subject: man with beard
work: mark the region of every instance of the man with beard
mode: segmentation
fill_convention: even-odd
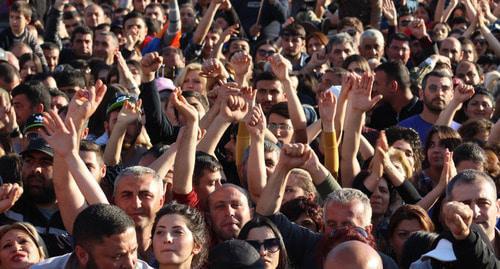
[[[411,117],[399,123],[399,126],[415,129],[419,135],[421,142],[424,144],[427,139],[428,132],[437,121],[441,112],[448,106],[454,95],[453,85],[451,76],[448,72],[438,71],[432,71],[424,77],[422,84],[422,88],[420,91],[420,98],[424,104],[422,113]],[[458,129],[459,124],[453,121],[450,126],[454,129]]]
[[[21,154],[23,160],[23,164],[21,170],[21,174],[24,190],[24,192],[20,199],[11,210],[5,213],[6,217],[15,221],[21,221],[28,222],[34,225],[41,234],[42,237],[47,245],[50,256],[59,255],[71,251],[71,243],[65,230],[59,211],[57,203],[53,183],[53,150],[42,138],[35,138],[29,142],[28,147]]]
[[[32,267],[37,269],[64,268],[78,269],[76,268],[101,269],[123,269],[127,268],[147,269],[151,267],[137,258],[137,249],[138,245],[136,239],[133,221],[120,209],[116,206],[104,204],[97,204],[90,206],[81,212],[77,217],[73,226],[73,234],[75,245],[74,251],[65,255],[48,259]]]

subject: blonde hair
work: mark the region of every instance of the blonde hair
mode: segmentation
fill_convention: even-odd
[[[188,73],[188,72],[193,71],[202,71],[202,65],[198,63],[190,63],[182,70],[174,81],[176,86],[181,87],[185,80]]]
[[[39,262],[43,260],[48,257],[48,251],[46,246],[43,240],[40,236],[36,229],[32,224],[25,222],[17,222],[8,225],[4,225],[0,227],[0,239],[11,230],[19,230],[25,233],[30,237],[37,248],[40,258]]]
[[[302,189],[307,193],[316,195],[316,190],[312,180],[312,178],[308,172],[306,170],[298,168],[295,168],[291,170],[289,175],[293,175],[297,177],[299,179],[297,188],[298,187]]]

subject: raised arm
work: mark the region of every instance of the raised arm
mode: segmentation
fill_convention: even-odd
[[[486,24],[486,23],[483,12],[479,10],[478,15],[478,23],[480,32],[482,33],[488,43],[490,49],[494,52],[497,57],[500,57],[500,42],[491,32],[491,31]]]
[[[129,68],[126,63],[126,61],[122,54],[118,49],[115,53],[115,58],[117,61],[117,67],[119,75],[119,84],[127,88],[129,94],[136,96],[139,96],[140,93],[139,88],[138,82],[135,81],[131,72]]]
[[[198,132],[199,129],[198,124],[199,121],[197,112],[195,108],[189,104],[181,94],[180,90],[177,90],[172,93],[170,100],[174,105],[177,110],[183,117],[185,122],[184,129],[179,136],[177,140],[178,146],[178,151],[182,153],[175,156],[173,183],[173,192],[177,194],[189,194],[193,189],[192,184],[192,180],[195,164],[196,148]]]
[[[0,213],[4,213],[10,209],[17,202],[21,196],[23,192],[23,188],[18,184],[16,183],[10,184],[12,183],[5,183],[1,185],[0,186]]]
[[[233,69],[236,83],[240,86],[249,86],[249,81],[251,77],[253,65],[252,61],[252,57],[246,52],[243,51],[235,53],[231,58],[230,61],[231,66]]]
[[[266,216],[270,216],[278,212],[284,195],[288,174],[291,169],[303,166],[306,161],[311,157],[311,151],[312,151],[308,145],[300,144],[285,144],[282,149],[279,160],[274,172],[270,177],[261,195],[256,207],[256,212],[261,215]]]
[[[292,85],[291,78],[289,74],[289,70],[291,70],[291,63],[280,54],[276,54],[270,57],[270,61],[271,67],[273,72],[280,81],[283,86],[284,91],[287,97],[288,105],[288,109],[293,128],[294,128],[294,142],[301,143],[308,143],[307,138],[307,122],[303,108],[301,103],[298,97],[296,92],[295,85]]]
[[[358,85],[354,87],[349,94],[348,100],[347,113],[345,121],[344,138],[341,149],[342,159],[341,158],[342,187],[351,187],[355,175],[360,172],[360,167],[356,157],[359,149],[361,132],[365,117],[365,112],[370,111],[376,103],[382,99],[381,94],[372,98],[373,75],[369,74],[364,74]]]
[[[141,110],[140,110],[142,102],[140,98],[136,104],[131,103],[128,101],[126,101],[119,112],[116,123],[111,131],[110,137],[105,149],[103,157],[106,165],[111,166],[118,165],[121,161],[121,154],[124,140],[128,125],[134,123],[139,124],[141,115]]]
[[[336,112],[336,99],[334,95],[331,91],[326,91],[321,94],[319,102],[319,109],[320,117],[322,125],[322,143],[324,151],[325,167],[334,175],[338,175],[339,164],[339,160],[337,138],[336,132],[334,126],[334,120]]]
[[[250,134],[250,146],[247,164],[247,175],[248,190],[249,190],[251,198],[254,202],[258,202],[263,189],[266,185],[267,179],[264,151],[264,145],[266,125],[266,118],[260,106],[261,105],[255,106],[246,118],[246,127]]]
[[[202,44],[214,20],[215,15],[218,9],[221,5],[223,1],[217,0],[212,0],[210,3],[208,8],[203,16],[194,33],[193,32],[192,42],[193,44],[200,45]]]
[[[435,124],[436,125],[450,126],[457,111],[461,109],[463,103],[471,98],[474,94],[474,90],[473,86],[467,85],[461,81],[455,88],[453,97],[451,101],[447,107],[441,112]]]
[[[169,9],[168,18],[169,24],[166,32],[163,37],[163,42],[164,46],[170,46],[180,31],[182,26],[180,18],[181,18],[180,13],[180,11],[178,3],[176,0],[170,0],[168,1]]]
[[[346,112],[347,105],[349,92],[353,89],[354,86],[357,86],[358,80],[358,76],[351,73],[348,73],[342,77],[342,82],[341,91],[338,98],[336,111],[334,119],[334,126],[336,133],[337,143],[340,144],[342,133],[344,129],[345,116]]]

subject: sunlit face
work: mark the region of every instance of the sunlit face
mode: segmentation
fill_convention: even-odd
[[[9,24],[13,34],[17,36],[22,34],[26,27],[29,23],[30,19],[18,12],[9,12]]]
[[[281,45],[282,43],[283,52],[282,52],[285,57],[295,58],[299,57],[305,46],[305,40],[302,38],[298,36],[283,36],[281,40],[282,40]]]
[[[429,76],[425,88],[421,97],[423,100],[425,110],[426,109],[433,113],[440,113],[449,103],[453,97],[454,93],[451,78],[443,77]]]
[[[448,37],[448,29],[445,24],[441,23],[439,23],[435,25],[433,29],[433,40],[436,42],[441,41]]]
[[[280,252],[279,247],[279,243],[276,247],[276,240],[274,242],[273,246],[268,249],[262,244],[264,240],[277,239],[273,231],[269,228],[265,226],[257,227],[250,230],[246,239],[248,241],[257,241],[260,245],[259,249],[257,249],[261,257],[265,264],[265,269],[274,269],[278,267],[279,261]]]
[[[147,174],[138,177],[132,176],[123,176],[116,187],[114,194],[114,201],[116,205],[122,209],[134,220],[136,227],[145,228],[153,223],[156,213],[163,206],[163,186],[155,180],[152,175]]]
[[[310,37],[307,43],[307,52],[310,56],[311,55],[314,53],[320,52],[324,51],[326,46],[317,38],[315,37]]]
[[[325,224],[324,230],[325,234],[330,234],[336,229],[348,226],[365,228],[364,217],[364,206],[360,200],[354,200],[346,204],[335,202],[329,202],[326,206],[324,213]]]
[[[347,57],[356,53],[356,51],[352,45],[351,43],[340,43],[342,44],[337,44],[333,45],[328,55],[328,59],[332,67],[341,67],[344,61]]]
[[[461,79],[465,84],[472,85],[477,85],[481,83],[481,78],[479,74],[477,69],[473,63],[469,62],[462,62],[457,66],[456,71],[456,77]]]
[[[106,171],[105,166],[102,159],[100,161],[98,158],[96,153],[92,151],[80,151],[79,154],[80,156],[91,173],[96,181],[100,182],[103,177],[105,176]]]
[[[237,51],[243,51],[247,53],[250,53],[250,47],[247,41],[243,40],[236,40],[232,42],[229,48],[229,53],[230,55]]]
[[[206,205],[208,198],[208,196],[212,193],[217,189],[221,187],[221,176],[222,178],[220,171],[215,171],[205,170],[203,174],[199,179],[199,183],[196,187],[195,185],[194,188],[197,194],[201,204],[204,206]]]
[[[54,70],[58,63],[59,59],[59,50],[57,49],[45,49],[44,51],[43,49],[44,56],[47,62],[48,68],[49,66],[50,71],[54,71]]]
[[[88,27],[93,28],[97,27],[99,24],[104,23],[104,13],[102,9],[96,5],[92,5],[86,9],[85,12],[85,22]]]
[[[390,146],[392,147],[402,151],[405,155],[409,163],[410,167],[411,167],[415,168],[415,164],[416,162],[415,157],[415,153],[412,148],[410,144],[406,141],[401,139],[396,141]]]
[[[207,91],[206,90],[206,85],[207,81],[206,78],[200,76],[201,71],[199,70],[192,70],[188,71],[182,84],[181,87],[183,91],[194,91],[202,94]]]
[[[421,225],[419,221],[415,219],[405,219],[400,222],[396,227],[393,233],[390,238],[390,242],[393,250],[395,253],[398,260],[400,259],[404,244],[409,237],[415,232],[420,231],[424,229]]]
[[[166,20],[166,17],[162,14],[164,14],[161,8],[157,6],[151,7],[146,8],[145,14],[147,18],[151,18],[151,19],[159,21],[161,23],[162,27]]]
[[[190,6],[182,6],[180,9],[181,20],[182,30],[184,32],[188,31],[194,28],[195,24],[195,14],[194,9]]]
[[[499,201],[497,200],[497,196],[492,186],[483,179],[478,179],[470,184],[458,184],[452,189],[451,198],[454,201],[458,201],[467,204],[473,210],[473,222],[481,226],[491,241],[495,236],[495,230],[496,218],[499,212]]]
[[[58,113],[60,109],[68,105],[68,101],[65,97],[61,96],[55,96],[51,98],[51,109],[56,113]]]
[[[494,109],[492,100],[488,96],[481,94],[476,94],[469,100],[468,104],[465,108],[465,113],[469,119],[485,119],[490,120],[493,115]]]
[[[165,215],[160,218],[156,226],[153,236],[153,248],[155,256],[161,266],[170,266],[174,265],[189,268],[194,255],[198,254],[201,250],[201,245],[195,243],[193,234],[187,225],[187,221],[183,216],[176,214]]]
[[[273,105],[286,100],[286,98],[282,88],[281,82],[278,80],[259,80],[256,85],[257,91],[256,98],[256,102],[262,106],[264,113],[268,113]]]
[[[256,51],[255,60],[256,63],[260,62],[267,61],[268,58],[274,54],[277,53],[276,49],[272,46],[268,44],[263,44],[265,45],[261,45]]]
[[[440,43],[439,54],[445,56],[449,58],[452,64],[456,64],[461,61],[462,57],[462,53],[461,46],[459,40],[449,38],[444,40]]]
[[[131,36],[137,38],[138,41],[141,42],[145,39],[147,32],[147,28],[144,20],[140,18],[133,18],[127,20],[124,25],[125,35],[127,36]]]
[[[221,187],[209,196],[209,209],[212,226],[217,237],[221,240],[227,240],[237,238],[238,235],[241,229],[251,218],[251,213],[248,201],[245,195],[235,188],[231,186],[226,187]]]
[[[293,128],[291,120],[284,117],[280,115],[273,113],[271,113],[269,117],[268,124],[268,128],[282,144],[290,144],[292,141],[294,131]]]
[[[294,173],[290,173],[287,179],[287,183],[285,189],[284,198],[283,196],[282,204],[283,204],[291,200],[301,197],[307,197],[308,195],[304,189],[300,187],[299,187],[301,183],[300,181],[305,179],[299,177]]]
[[[389,206],[390,194],[387,182],[384,178],[383,178],[379,180],[379,184],[378,185],[375,189],[373,193],[370,197],[370,202],[372,209],[373,215],[376,216],[383,216],[387,211]]]
[[[366,72],[364,68],[361,66],[359,62],[354,61],[349,64],[347,68],[349,72],[351,72],[361,76]]]
[[[474,62],[477,60],[477,56],[475,50],[475,46],[474,48],[473,44],[467,43],[469,44],[462,45],[462,51],[463,55],[462,59],[465,60],[472,62]]]
[[[22,80],[25,80],[27,76],[32,75],[37,73],[37,67],[35,63],[35,62],[30,60],[30,61],[25,62],[21,67],[19,72]]]
[[[384,53],[384,45],[375,38],[370,38],[366,37],[361,40],[361,43],[359,49],[361,57],[362,56],[368,60],[374,58],[379,60],[383,57]]]
[[[33,265],[41,261],[40,252],[39,252],[35,243],[31,237],[25,232],[21,230],[16,229],[12,229],[3,235],[0,239],[0,263],[2,268],[17,269],[23,269],[28,268]]]
[[[427,152],[427,158],[432,168],[433,167],[443,167],[444,155],[446,148],[441,142],[440,138],[437,134],[433,134],[431,138],[427,138],[431,140]]]
[[[133,4],[134,10],[143,13],[145,9],[145,7],[151,3],[151,0],[133,0]]]
[[[89,34],[76,34],[72,44],[72,49],[76,56],[81,57],[89,57],[92,55],[93,51],[93,43],[92,36]]]
[[[274,172],[276,165],[278,161],[279,156],[279,152],[277,151],[274,151],[270,152],[265,152],[264,155],[265,160],[266,172],[267,177],[270,177],[273,172]]]
[[[387,53],[387,55],[390,61],[396,61],[400,60],[401,61],[405,64],[407,64],[409,60],[411,52],[410,48],[409,43],[408,41],[405,41],[393,39],[390,44]]]

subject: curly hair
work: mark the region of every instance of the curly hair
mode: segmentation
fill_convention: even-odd
[[[201,268],[205,262],[208,256],[208,245],[210,240],[207,226],[203,216],[197,209],[190,207],[186,205],[177,203],[176,201],[172,201],[159,210],[156,215],[152,230],[152,237],[154,237],[157,226],[159,221],[163,216],[168,215],[179,215],[183,217],[186,221],[186,226],[191,232],[193,236],[194,243],[201,246],[201,252],[193,256],[193,259],[191,264],[191,268]]]

